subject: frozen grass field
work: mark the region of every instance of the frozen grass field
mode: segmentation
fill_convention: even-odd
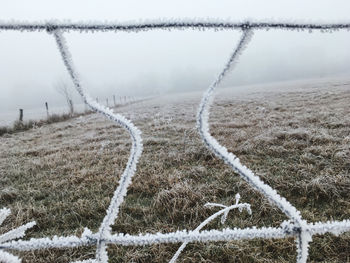
[[[219,90],[212,108],[210,117],[211,133],[267,183],[277,190],[302,212],[302,216],[309,221],[343,220],[350,217],[350,79],[336,79],[282,83],[252,87],[242,87]],[[218,218],[206,228],[265,226],[278,226],[286,218],[277,208],[273,207],[228,167],[210,153],[203,145],[196,130],[196,115],[201,93],[192,93],[158,98],[119,108],[120,112],[133,121],[143,132],[144,150],[136,173],[113,229],[118,232],[134,234],[149,232],[169,232],[181,229],[194,229],[217,209],[202,206],[209,201],[230,205],[235,202],[235,193],[240,192],[242,202],[251,203],[252,216],[245,212],[231,211],[224,227]],[[85,226],[96,231],[103,218],[129,154],[130,140],[126,132],[98,115],[92,114],[67,121],[44,126],[37,129],[0,137],[1,207],[11,208],[12,214],[4,223],[0,233],[35,219],[38,225],[28,232],[25,238],[58,235],[80,234]],[[292,239],[218,242],[198,244],[189,244],[179,258],[179,262],[295,262],[295,243]],[[309,262],[350,262],[350,234],[346,233],[338,237],[327,235],[313,238],[310,248]],[[110,262],[168,262],[181,244],[138,247],[109,246]],[[32,251],[21,254],[24,262],[67,262],[95,255],[95,248]]]

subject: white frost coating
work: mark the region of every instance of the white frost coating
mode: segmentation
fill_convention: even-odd
[[[201,137],[206,146],[217,156],[228,164],[244,179],[252,186],[270,200],[274,204],[280,208],[288,217],[296,221],[301,221],[300,212],[294,207],[284,198],[279,195],[274,189],[262,182],[258,176],[254,175],[254,173],[246,167],[240,163],[239,159],[234,154],[229,152],[224,146],[220,145],[216,139],[212,137],[209,131],[209,125],[208,123],[210,106],[212,102],[215,88],[219,85],[222,80],[236,62],[241,53],[248,43],[252,36],[252,32],[251,29],[245,29],[238,44],[222,71],[204,94],[199,107],[197,118],[197,126]]]
[[[1,251],[0,249],[0,262],[3,263],[21,263],[21,261],[18,257],[4,251]]]
[[[99,229],[99,233],[97,243],[96,258],[98,262],[107,262],[108,258],[106,246],[103,240],[111,234],[111,227],[118,215],[120,205],[121,205],[126,195],[128,186],[131,184],[131,180],[136,170],[136,165],[141,155],[143,147],[142,145],[141,132],[134,124],[121,115],[113,113],[113,110],[100,104],[92,99],[83,89],[78,75],[73,63],[72,58],[67,46],[66,41],[61,32],[56,29],[53,33],[62,58],[74,84],[76,89],[83,99],[85,103],[91,107],[91,109],[101,114],[126,129],[130,135],[132,141],[132,145],[130,154],[127,165],[119,181],[119,185],[115,191],[110,204],[107,210],[107,213]]]
[[[109,261],[106,249],[107,245],[113,244],[127,246],[141,246],[154,244],[223,241],[261,238],[265,239],[295,237],[297,245],[297,263],[306,262],[308,255],[308,247],[313,235],[329,233],[337,235],[350,230],[350,220],[341,221],[309,223],[302,219],[299,211],[273,189],[264,183],[246,167],[240,163],[239,159],[222,146],[210,135],[208,122],[209,112],[214,90],[232,67],[251,37],[253,29],[279,29],[305,31],[319,30],[322,32],[327,33],[343,29],[350,30],[350,22],[345,21],[330,23],[315,23],[295,21],[268,20],[260,21],[244,21],[189,19],[159,19],[161,20],[117,23],[85,22],[77,23],[54,21],[31,23],[12,21],[0,21],[0,30],[39,31],[45,30],[49,33],[53,33],[64,63],[78,92],[90,107],[120,125],[128,131],[131,137],[132,145],[128,163],[120,179],[118,187],[115,191],[106,215],[97,233],[93,233],[87,228],[81,237],[73,236],[63,237],[55,236],[51,238],[33,238],[29,240],[11,240],[24,235],[24,231],[35,224],[34,222],[22,226],[0,236],[0,260],[7,262],[21,262],[18,258],[4,251],[6,249],[29,251],[45,248],[69,248],[85,246],[97,246],[96,259],[90,259],[76,262],[92,263]],[[256,228],[213,230],[199,232],[198,228],[203,226],[215,217],[222,215],[222,223],[226,220],[229,211],[235,206],[239,209],[243,209],[242,204],[238,204],[240,196],[236,195],[236,204],[229,207],[219,204],[206,204],[224,208],[204,221],[195,231],[180,231],[169,233],[164,233],[132,235],[117,233],[119,234],[111,235],[111,227],[118,215],[120,205],[123,201],[135,171],[137,162],[141,155],[142,149],[141,133],[129,120],[96,102],[83,91],[78,75],[75,69],[66,42],[61,32],[74,31],[86,32],[103,31],[121,31],[134,32],[145,31],[154,29],[173,30],[193,29],[198,30],[212,29],[216,30],[237,29],[243,29],[243,35],[235,50],[222,71],[204,95],[199,108],[197,119],[197,125],[201,136],[207,147],[228,164],[252,186],[260,192],[287,215],[289,220],[283,222],[279,228],[270,227]],[[0,222],[1,224],[10,213],[10,209],[0,209]],[[244,207],[249,211],[249,207]]]
[[[238,208],[240,212],[244,209],[246,209],[250,215],[251,211],[250,204],[245,203],[239,204],[240,195],[236,193],[236,201],[235,205],[227,206],[221,204],[213,203],[208,203],[203,206],[213,206],[224,208],[209,217],[198,226],[194,231],[198,231],[200,230],[209,223],[216,218],[222,214],[221,223],[224,224],[227,218],[229,211],[234,210],[232,209]],[[169,262],[170,263],[175,263],[177,259],[188,243],[189,242],[184,242],[179,248],[172,258]]]
[[[308,231],[306,227],[306,222],[301,228],[300,233],[296,239],[297,249],[297,262],[304,263],[308,262],[307,261],[308,255],[309,242],[313,241],[312,240],[312,236]]]
[[[94,263],[98,262],[94,259],[87,259],[89,260],[77,261],[71,262],[74,263]]]
[[[28,223],[3,234],[0,235],[0,249],[1,249],[3,243],[19,238],[23,237],[25,235],[25,231],[28,229],[33,227],[36,223],[35,222],[31,222],[29,223]],[[21,261],[18,257],[4,251],[0,250],[0,258],[0,262],[9,263],[14,263],[21,262]],[[5,208],[1,208],[3,209],[0,209],[0,226],[4,221],[10,214],[10,209]]]
[[[193,242],[224,241],[263,238],[266,239],[272,238],[279,239],[290,237],[298,237],[300,232],[297,226],[290,221],[284,221],[279,228],[269,227],[265,227],[259,228],[255,227],[242,229],[235,228],[233,229],[227,228],[223,230],[193,231],[180,231],[163,234],[164,233],[148,233],[136,235],[132,235],[120,233],[112,235],[104,241],[107,244],[111,244],[127,246],[141,246],[166,243]],[[8,242],[0,245],[0,249],[9,249],[23,251],[35,250],[45,248],[63,248],[85,246],[90,246],[96,244],[97,239],[96,234],[90,234],[81,238],[73,236],[65,237],[42,238],[36,239],[34,238],[27,241],[21,240]],[[307,230],[313,235],[329,233],[337,235],[350,231],[350,220],[345,220],[341,221],[333,221],[325,223],[320,222],[314,223],[308,223]]]
[[[311,240],[311,237],[304,230],[306,222],[303,221],[299,211],[284,198],[279,195],[273,188],[261,181],[259,177],[255,175],[252,171],[240,163],[239,159],[232,153],[228,152],[227,148],[219,144],[217,140],[210,134],[208,121],[209,117],[209,110],[213,100],[214,90],[221,82],[225,76],[234,65],[251,38],[253,33],[251,28],[249,26],[243,30],[243,33],[241,38],[235,49],[223,69],[209,88],[203,95],[199,108],[197,118],[197,124],[200,135],[205,144],[215,155],[226,163],[254,188],[266,197],[271,203],[275,205],[285,214],[298,225],[301,230],[297,242],[297,252],[298,250],[297,262],[301,263],[306,262],[308,251],[308,244]]]
[[[0,226],[4,221],[8,216],[9,216],[11,212],[10,209],[6,208],[2,208],[1,210],[0,208]]]
[[[342,221],[329,221],[325,223],[320,222],[312,223],[314,224],[309,224],[308,227],[309,230],[312,235],[319,234],[331,233],[337,236],[345,232],[346,232],[350,231],[350,220],[344,220]]]
[[[51,238],[33,238],[29,240],[25,240],[11,241],[6,243],[0,244],[0,249],[11,249],[23,251],[36,250],[40,249],[57,248],[70,248],[93,245],[97,243],[96,240],[97,240],[96,235],[93,235],[80,238],[75,236],[62,237],[54,236]]]
[[[244,179],[252,186],[270,200],[274,204],[280,208],[288,217],[297,221],[301,221],[300,212],[294,207],[284,198],[279,195],[274,189],[262,182],[258,176],[254,175],[254,173],[246,167],[240,163],[239,159],[233,154],[229,152],[224,146],[220,145],[216,139],[210,135],[208,122],[209,116],[209,109],[213,99],[214,90],[233,66],[253,35],[251,29],[246,29],[243,34],[238,44],[222,71],[204,94],[199,107],[197,118],[197,126],[201,137],[206,146],[217,156],[228,164]]]
[[[31,222],[29,223],[28,223],[12,230],[0,236],[0,243],[3,243],[8,241],[11,240],[22,237],[25,235],[25,231],[28,229],[33,227],[36,223],[35,222]]]
[[[276,29],[295,30],[321,30],[321,32],[326,33],[343,29],[350,30],[350,21],[335,21],[332,23],[325,23],[322,21],[279,20],[270,19],[258,20],[246,20],[236,21],[228,19],[216,19],[212,18],[208,19],[196,18],[167,18],[165,19],[141,20],[136,21],[114,22],[88,21],[72,22],[68,20],[64,21],[51,20],[47,21],[32,22],[9,20],[11,21],[0,21],[0,30],[7,30],[30,31],[28,32],[49,30],[50,31],[58,29],[65,31],[93,32],[98,31],[102,32],[113,31],[117,32],[120,31],[133,32],[148,31],[154,29],[170,30],[175,29],[182,30],[186,29],[201,30],[211,29],[218,30],[245,28],[248,24],[251,29],[268,29],[272,28]]]

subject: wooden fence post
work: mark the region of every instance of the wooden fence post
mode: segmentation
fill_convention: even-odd
[[[45,102],[46,111],[47,113],[47,117],[49,117],[49,111],[48,104],[49,103]]]
[[[23,120],[23,109],[19,109],[19,121],[22,122]]]
[[[116,102],[115,95],[113,95],[114,108],[115,106],[116,108]]]

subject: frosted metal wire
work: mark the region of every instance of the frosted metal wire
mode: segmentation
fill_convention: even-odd
[[[0,235],[0,261],[7,262],[21,262],[18,257],[5,251],[9,249],[27,251],[48,248],[68,248],[84,246],[96,246],[96,253],[95,258],[78,262],[108,262],[107,245],[140,246],[167,243],[183,243],[170,262],[174,263],[188,242],[224,241],[261,238],[265,239],[294,237],[297,244],[297,263],[303,263],[307,261],[308,253],[308,247],[313,235],[329,233],[337,235],[350,230],[350,220],[309,223],[301,217],[300,212],[274,189],[265,183],[249,169],[240,163],[239,159],[218,142],[210,133],[208,120],[210,107],[214,96],[214,91],[235,64],[252,37],[254,30],[266,29],[301,30],[329,32],[345,29],[349,31],[350,27],[350,21],[334,23],[287,21],[235,21],[216,19],[159,19],[153,20],[132,22],[87,22],[51,21],[28,23],[20,21],[0,21],[0,31],[46,31],[53,35],[65,66],[73,82],[76,89],[87,105],[93,110],[101,114],[122,127],[129,133],[132,143],[129,159],[120,179],[119,184],[113,195],[105,216],[97,233],[93,233],[87,228],[80,238],[76,236],[44,238],[33,238],[29,240],[13,240],[23,237],[26,230],[33,226],[35,222],[28,223],[4,234]],[[215,155],[226,163],[255,189],[268,199],[270,203],[278,207],[289,219],[276,228],[271,227],[238,229],[206,230],[198,232],[209,222],[221,214],[223,223],[231,209],[244,207],[248,210],[249,204],[238,204],[239,196],[236,196],[236,205],[226,206],[219,204],[208,204],[224,208],[204,221],[193,231],[176,231],[178,232],[132,235],[119,233],[111,234],[111,227],[118,215],[120,207],[127,193],[127,189],[136,171],[136,166],[143,149],[140,130],[130,121],[121,115],[93,100],[84,90],[65,39],[63,33],[72,31],[87,32],[100,32],[115,31],[138,32],[158,29],[162,30],[205,30],[210,29],[217,30],[242,30],[242,35],[225,65],[215,80],[204,94],[198,109],[197,120],[197,128],[204,143]],[[10,213],[9,209],[0,209],[0,225]]]

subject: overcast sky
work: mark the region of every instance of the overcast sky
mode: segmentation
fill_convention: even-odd
[[[203,90],[208,86],[225,62],[239,37],[239,31],[206,32],[188,31],[151,31],[138,33],[70,33],[66,35],[76,66],[89,92],[94,96],[103,97],[121,94],[126,95],[141,95],[197,89]],[[0,20],[6,21],[10,19],[33,21],[54,19],[114,21],[124,21],[138,19],[175,18],[228,18],[233,20],[266,18],[330,22],[349,21],[350,0],[330,0],[254,1],[244,0],[240,1],[208,0],[195,1],[185,0],[168,1],[164,0],[117,1],[67,0],[0,0]],[[294,78],[320,77],[349,73],[350,51],[350,31],[342,31],[331,34],[281,31],[270,30],[257,32],[226,83],[228,85],[275,81]],[[36,107],[46,101],[54,105],[64,104],[64,100],[54,88],[58,80],[69,80],[52,37],[44,32],[36,33],[0,32],[0,111],[16,110],[22,107]]]

